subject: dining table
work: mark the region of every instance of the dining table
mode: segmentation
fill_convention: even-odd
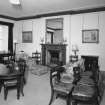
[[[20,72],[18,67],[8,67],[8,65],[2,64],[0,64],[0,76],[11,76],[9,75],[17,74],[17,75],[21,73],[22,72]]]

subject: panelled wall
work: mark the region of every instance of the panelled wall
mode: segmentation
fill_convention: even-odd
[[[35,50],[41,51],[41,48],[40,43],[41,45],[40,39],[43,38],[45,39],[46,29],[46,19],[52,18],[56,18],[63,17],[64,19],[63,28],[63,32],[64,38],[68,39],[67,40],[66,45],[67,43],[67,55],[66,53],[67,63],[69,60],[69,55],[73,53],[71,49],[71,48],[73,44],[77,44],[79,48],[78,56],[85,55],[94,55],[99,56],[99,62],[100,68],[101,70],[105,70],[105,63],[104,65],[105,59],[105,12],[95,12],[93,13],[88,13],[73,15],[67,15],[51,17],[41,18],[29,20],[19,21],[15,22],[14,31],[14,39],[17,39],[19,43],[17,46],[18,51],[24,50],[25,52],[31,56],[32,52],[37,51]],[[99,43],[82,43],[82,30],[85,29],[99,29]],[[33,43],[22,43],[22,31],[29,31],[32,30],[33,34]]]
[[[40,46],[41,42],[41,38],[45,38],[44,39],[45,42],[46,27],[46,19],[55,18],[62,18],[62,17],[64,18],[64,22],[63,25],[64,23],[63,29],[64,27],[63,32],[64,38],[66,37],[68,39],[67,42],[68,45],[67,50],[67,55],[66,53],[67,57],[67,61],[69,60],[68,55],[69,57],[69,50],[70,52],[69,47],[69,41],[70,37],[69,39],[70,35],[69,37],[70,33],[69,31],[70,29],[70,22],[69,24],[70,20],[70,16],[66,15],[67,16],[58,16],[43,18],[28,20],[21,21],[17,21],[14,26],[14,39],[16,39],[18,43],[17,46],[17,53],[22,50],[24,50],[27,54],[31,56],[33,51],[34,53],[37,49],[40,53],[41,51],[41,44]],[[22,43],[22,31],[31,31],[32,29],[33,37],[33,43]]]
[[[81,55],[94,55],[99,56],[99,65],[101,70],[105,70],[105,63],[104,65],[105,59],[105,18],[104,20],[105,16],[105,12],[100,12],[98,13],[89,13],[85,14],[73,15],[71,17],[71,39],[70,39],[72,44],[77,44],[79,48],[79,50],[78,54]],[[84,30],[85,29],[99,29],[99,43],[82,43],[82,30]]]

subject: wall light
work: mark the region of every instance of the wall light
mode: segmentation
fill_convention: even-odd
[[[75,43],[73,46],[72,44],[72,50],[74,53],[76,57],[77,50],[78,51],[79,51],[78,47]]]

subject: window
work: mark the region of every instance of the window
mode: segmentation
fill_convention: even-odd
[[[0,51],[8,51],[8,26],[4,25],[0,25]]]

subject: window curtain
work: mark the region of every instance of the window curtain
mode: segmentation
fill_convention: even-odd
[[[8,26],[8,51],[10,51],[13,55],[13,25],[15,24],[12,23],[0,21],[1,26],[2,25],[4,25]]]

